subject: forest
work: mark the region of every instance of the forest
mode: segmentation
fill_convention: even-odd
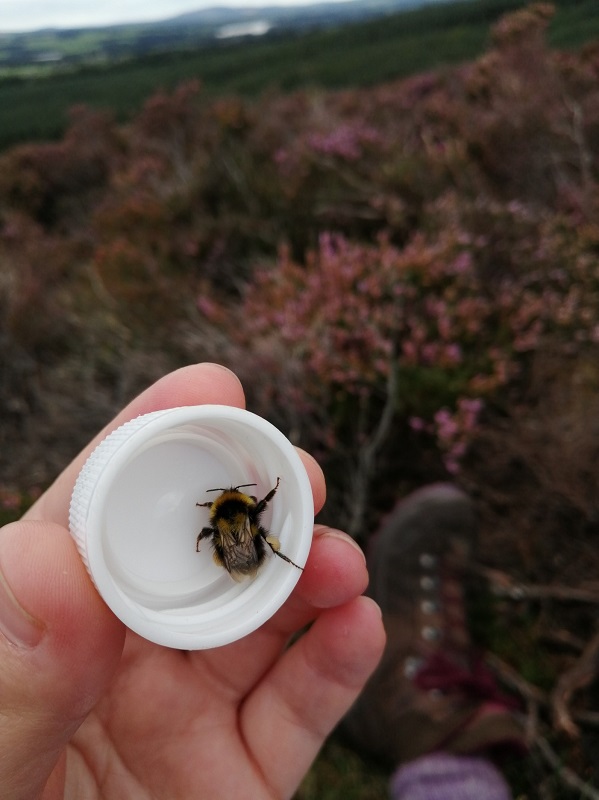
[[[74,106],[61,139],[18,144],[0,153],[0,516],[3,522],[17,517],[100,427],[134,394],[170,369],[202,359],[225,363],[242,378],[250,407],[319,459],[330,489],[322,520],[348,530],[363,545],[396,498],[432,480],[454,480],[475,498],[482,535],[474,571],[477,599],[473,624],[478,644],[492,653],[492,665],[502,683],[519,700],[531,742],[530,756],[508,774],[516,798],[599,798],[597,692],[599,580],[597,461],[599,446],[599,41],[570,52],[549,45],[547,31],[555,8],[537,2],[500,18],[489,29],[487,50],[468,62],[362,88],[271,90],[249,98],[231,93],[212,96],[195,79],[156,93],[125,123],[108,110]],[[386,776],[332,738],[298,793],[298,800],[386,798]]]

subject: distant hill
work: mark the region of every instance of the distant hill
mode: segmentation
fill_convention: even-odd
[[[286,27],[318,27],[361,20],[389,13],[393,13],[441,2],[448,2],[452,0],[348,0],[344,2],[322,2],[309,5],[287,6],[260,6],[248,8],[234,7],[213,7],[185,13],[167,20],[164,24],[196,24],[216,27],[224,25],[237,24],[258,20],[265,20],[273,26]]]
[[[2,33],[0,19],[0,76],[15,75],[29,75],[36,71],[46,74],[53,70],[93,63],[109,63],[126,58],[137,58],[159,53],[189,50],[225,38],[242,38],[265,34],[313,31],[372,19],[382,16],[425,6],[451,2],[451,0],[348,0],[344,2],[325,2],[298,6],[212,7],[186,13],[158,22],[71,29],[49,29],[20,33]]]

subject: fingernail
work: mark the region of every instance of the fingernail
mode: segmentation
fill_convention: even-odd
[[[43,634],[43,626],[22,608],[16,599],[3,573],[0,570],[0,633],[14,645],[20,647],[33,648],[39,643]]]
[[[367,596],[362,596],[362,602],[370,604],[377,612],[380,618],[383,618],[382,610],[378,604],[375,600]]]
[[[366,561],[364,553],[358,544],[346,533],[340,530],[323,525],[316,525],[314,529],[315,535],[333,538],[340,540],[354,547],[360,554],[365,561]]]
[[[239,379],[235,372],[234,372],[229,368],[222,364],[215,362],[206,361],[204,362],[200,362],[202,366],[205,366],[217,369],[234,377],[239,381]]]

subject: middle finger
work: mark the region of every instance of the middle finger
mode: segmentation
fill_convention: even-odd
[[[285,647],[291,636],[317,617],[321,610],[343,605],[362,593],[366,588],[368,577],[364,556],[358,546],[344,533],[321,526],[316,526],[312,547],[303,573],[293,593],[275,615],[256,631],[240,640],[219,648],[192,653],[190,657],[200,670],[207,667],[212,674],[222,676],[233,699],[243,697],[265,674]]]

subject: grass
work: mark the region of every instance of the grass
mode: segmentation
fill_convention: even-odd
[[[388,800],[388,774],[373,765],[366,762],[355,753],[340,742],[334,735],[325,744],[319,757],[303,781],[293,800]]]

